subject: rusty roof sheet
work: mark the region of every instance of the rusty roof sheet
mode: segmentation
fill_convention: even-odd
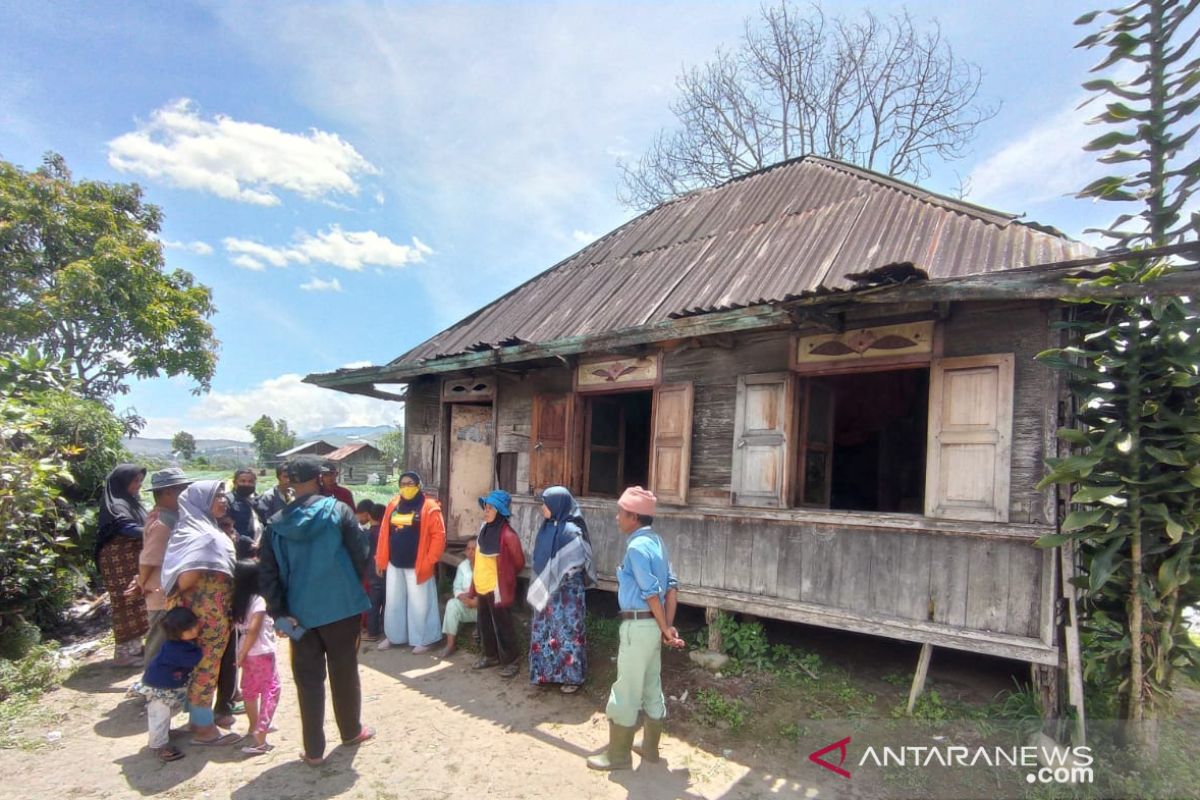
[[[807,155],[668,202],[636,218],[391,362],[392,366],[524,342],[541,343],[632,327],[676,317],[736,308],[854,286],[848,276],[896,262],[912,262],[932,279],[964,276],[1088,257],[1096,250],[1048,228],[1018,221],[1014,216],[944,197],[875,173],[827,159]]]
[[[369,448],[379,453],[378,449],[368,443],[355,443],[342,446],[324,456],[325,460],[336,461],[341,461],[365,448]]]

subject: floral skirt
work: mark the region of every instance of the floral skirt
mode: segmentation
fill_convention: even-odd
[[[185,596],[173,595],[169,602],[172,607],[183,606],[191,609],[200,620],[200,631],[196,641],[202,652],[202,658],[192,673],[188,691],[188,702],[195,713],[202,717],[206,709],[211,712],[214,697],[216,693],[221,661],[231,633],[232,578],[220,572],[205,571],[196,586]]]
[[[149,631],[144,599],[140,596],[130,598],[125,596],[125,591],[138,573],[142,543],[141,539],[119,536],[104,545],[99,554],[98,564],[103,584],[109,595],[114,636],[118,649],[132,653],[140,651],[140,639]]]
[[[541,612],[537,612],[532,618],[529,669],[531,684],[555,683],[579,685],[585,681],[587,666],[586,632],[585,628],[586,596],[583,572],[577,571],[567,576]]]

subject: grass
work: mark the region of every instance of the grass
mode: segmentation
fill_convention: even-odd
[[[364,498],[380,503],[386,503],[397,493],[396,484],[390,483],[380,485],[352,484],[347,486],[354,496],[356,502]],[[233,484],[233,470],[223,469],[203,469],[185,468],[186,475],[195,480],[223,480],[230,489]],[[266,475],[257,476],[256,492],[260,494],[271,491],[278,483],[273,469],[268,469]],[[144,483],[142,502],[147,509],[153,506],[153,497],[149,490],[149,480]]]
[[[12,749],[33,750],[46,745],[47,741],[42,735],[30,736],[26,731],[30,728],[41,728],[58,721],[60,717],[39,701],[45,692],[57,687],[73,671],[73,667],[60,665],[56,642],[35,644],[25,656],[17,660],[0,659],[0,734],[0,749]]]

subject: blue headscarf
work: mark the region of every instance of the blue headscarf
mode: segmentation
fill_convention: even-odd
[[[533,557],[533,571],[535,575],[540,574],[559,549],[577,536],[581,536],[590,544],[587,526],[578,503],[568,489],[562,486],[551,486],[542,493],[542,501],[551,510],[551,517],[544,521],[534,542]]]

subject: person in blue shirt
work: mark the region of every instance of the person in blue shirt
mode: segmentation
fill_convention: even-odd
[[[606,712],[609,722],[609,744],[604,752],[588,758],[588,767],[599,770],[627,769],[633,765],[631,755],[639,711],[643,712],[645,720],[642,746],[638,752],[648,762],[659,762],[658,747],[666,712],[661,683],[661,646],[681,648],[685,645],[674,626],[678,582],[670,566],[666,544],[652,529],[657,500],[653,494],[638,485],[625,490],[618,502],[617,524],[621,533],[629,537],[623,558],[617,572],[621,622],[616,681],[612,686]]]
[[[202,650],[195,641],[200,632],[200,621],[194,612],[184,607],[176,607],[165,612],[159,622],[166,639],[146,669],[138,689],[147,699],[147,717],[150,747],[163,762],[170,762],[183,758],[183,753],[169,744],[170,723],[172,716],[186,706],[188,686],[192,672],[202,658]]]

